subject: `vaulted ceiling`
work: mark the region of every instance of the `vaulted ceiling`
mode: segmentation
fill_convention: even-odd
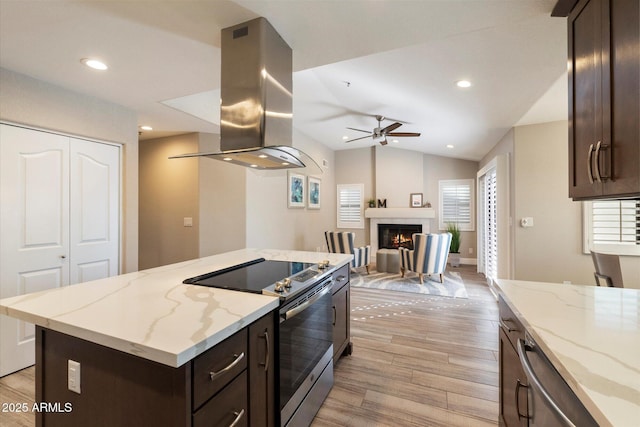
[[[142,140],[184,132],[219,132],[220,29],[264,15],[294,50],[294,128],[335,150],[369,146],[378,143],[369,138],[345,144],[343,137],[353,138],[365,135],[347,128],[371,129],[376,126],[375,114],[406,122],[398,131],[421,132],[420,138],[400,138],[389,146],[478,161],[514,125],[567,119],[566,54],[566,20],[549,16],[554,0],[344,0],[250,0],[62,1],[0,0],[0,66],[68,89],[123,105],[137,112],[140,125],[151,125],[155,130],[141,134]],[[79,62],[86,57],[99,57],[111,67],[105,72],[90,71]],[[464,78],[472,82],[471,88],[459,89],[454,83]]]

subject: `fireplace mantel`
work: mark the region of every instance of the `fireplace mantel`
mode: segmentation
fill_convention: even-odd
[[[365,217],[370,219],[369,229],[370,237],[370,243],[372,251],[374,257],[378,249],[378,234],[377,227],[379,223],[402,224],[422,224],[422,233],[427,233],[431,232],[431,220],[435,218],[435,210],[432,208],[369,208],[365,210]]]
[[[408,218],[418,218],[431,219],[435,218],[435,210],[432,208],[369,208],[365,210],[365,218]]]

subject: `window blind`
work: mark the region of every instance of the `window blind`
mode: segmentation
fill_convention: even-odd
[[[496,170],[492,168],[485,176],[485,207],[486,211],[485,236],[485,246],[486,244],[485,255],[486,259],[485,274],[488,278],[494,279],[497,278],[498,266],[498,231],[497,200]]]
[[[640,245],[640,200],[598,200],[592,202],[592,243],[597,244]]]
[[[463,180],[453,180],[439,181],[440,205],[439,225],[440,229],[446,229],[447,223],[456,223],[462,231],[472,231],[475,229],[474,222],[474,206],[473,179],[465,179]]]
[[[364,228],[363,203],[363,198],[364,184],[341,184],[337,186],[337,228]]]

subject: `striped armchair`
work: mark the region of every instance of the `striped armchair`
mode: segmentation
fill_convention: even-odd
[[[443,276],[446,266],[452,237],[451,233],[435,234],[424,234],[416,233],[412,235],[414,248],[415,249],[399,248],[400,253],[401,273],[403,278],[406,271],[412,271],[418,274],[420,279],[420,283],[424,284],[423,277],[424,274],[430,275],[439,274],[441,283],[443,282]]]
[[[370,254],[370,245],[354,248],[355,233],[351,232],[334,232],[328,231],[324,233],[328,249],[330,253],[336,253],[353,254],[354,258],[351,263],[351,267],[356,268],[365,266],[368,275],[369,274]]]

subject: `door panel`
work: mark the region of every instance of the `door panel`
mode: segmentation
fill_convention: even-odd
[[[29,292],[59,287],[68,282],[68,265],[69,245],[68,230],[68,138],[62,136],[0,124],[0,233],[2,237],[0,244],[0,297],[5,298],[20,295]],[[0,376],[34,364],[34,349],[33,326],[0,315],[1,348],[0,353]]]
[[[119,200],[120,151],[119,147],[76,139],[71,139],[71,182],[70,213],[72,220],[70,227],[71,242],[70,279],[71,284],[103,278],[118,274],[119,270]]]

